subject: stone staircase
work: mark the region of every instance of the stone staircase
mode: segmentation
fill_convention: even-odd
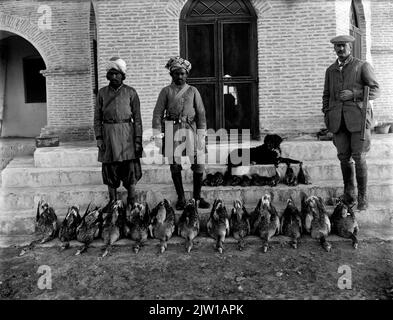
[[[8,164],[14,157],[22,156],[27,155],[33,155],[34,151],[36,148],[35,144],[35,140],[31,138],[0,138],[0,173]],[[0,185],[1,183],[1,175],[0,177]]]
[[[78,143],[63,143],[57,148],[39,148],[31,155],[14,158],[2,172],[2,185],[0,189],[0,237],[7,238],[10,244],[9,238],[31,235],[34,230],[34,218],[37,203],[42,197],[53,206],[60,220],[64,217],[68,206],[78,204],[83,212],[90,201],[99,205],[107,203],[107,188],[102,183],[100,163],[97,162],[97,149],[92,142],[82,142]],[[282,142],[283,157],[302,160],[312,179],[312,184],[290,187],[281,183],[274,187],[263,186],[237,187],[202,187],[202,196],[212,203],[216,197],[221,197],[230,209],[234,199],[239,198],[243,199],[250,210],[254,208],[258,200],[264,193],[269,192],[273,195],[273,203],[282,211],[289,196],[293,197],[300,207],[300,192],[321,196],[329,204],[331,200],[342,194],[343,188],[339,163],[336,157],[336,150],[331,141],[295,140]],[[386,233],[393,230],[393,135],[373,135],[372,148],[368,156],[369,176],[368,184],[370,207],[367,211],[359,213],[358,218],[361,228],[381,230]],[[138,201],[146,201],[152,206],[165,197],[175,203],[176,195],[171,178],[168,164],[162,164],[164,159],[154,153],[155,149],[150,145],[145,145],[146,157],[142,159],[143,177],[137,186]],[[219,163],[218,159],[225,159],[229,151],[237,146],[229,144],[208,146],[208,157],[207,174],[226,170],[226,166]],[[182,175],[187,199],[192,196],[192,172],[186,163]],[[273,166],[252,166],[249,173],[258,173],[265,176],[274,174]],[[202,225],[204,225],[209,215],[209,210],[201,210]],[[118,190],[125,201],[126,190],[122,187]],[[280,173],[285,174],[286,165],[279,166]],[[252,146],[262,142],[252,141]],[[332,212],[333,208],[330,204],[327,209]],[[299,168],[294,165],[295,174]],[[377,233],[373,236],[378,237]]]

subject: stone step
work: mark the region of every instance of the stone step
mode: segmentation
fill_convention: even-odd
[[[79,167],[50,168],[34,167],[34,161],[32,157],[21,157],[13,159],[8,166],[1,172],[3,187],[37,187],[56,186],[89,185],[102,184],[102,180],[101,167]],[[338,160],[305,161],[303,166],[310,175],[312,182],[331,180],[336,180],[338,184],[342,184],[342,178],[340,165]],[[171,184],[172,182],[169,165],[142,165],[143,174],[139,184]],[[393,177],[393,158],[380,160],[371,158],[368,162],[368,168],[369,176],[376,180],[382,180]],[[253,165],[243,172],[249,175],[256,173],[262,176],[271,176],[275,174],[275,169],[273,165]],[[227,169],[226,165],[206,165],[206,174],[218,172],[224,173]],[[192,171],[189,167],[185,166],[182,172],[184,183],[192,183]],[[285,164],[279,164],[279,172],[283,178],[287,167]],[[299,170],[299,165],[291,165],[296,175]]]
[[[33,234],[34,232],[35,210],[29,209],[30,210],[8,211],[0,211],[0,235],[26,235]],[[391,228],[393,233],[393,202],[383,202],[379,203],[370,203],[368,210],[360,212],[359,211],[355,211],[360,228],[376,228],[378,227]],[[199,209],[201,229],[202,232],[206,232],[206,226],[210,213],[211,207],[208,209]],[[67,208],[54,207],[58,219],[59,225],[63,220],[67,212]],[[285,202],[274,203],[280,217],[285,209]],[[253,203],[249,203],[245,206],[250,213],[256,206],[257,202]],[[232,203],[226,201],[225,205],[229,213],[232,208]],[[328,214],[331,215],[334,209],[334,206],[326,206]],[[182,211],[175,210],[176,214],[176,224],[181,215]],[[81,214],[82,216],[87,206],[81,206]],[[300,203],[298,207],[300,210]]]
[[[40,148],[35,151],[34,156],[35,167],[88,167],[101,166],[97,159],[97,148],[93,142],[82,142],[74,143],[61,143],[60,147],[48,148]],[[333,160],[337,159],[337,152],[332,141],[298,140],[292,140],[290,141],[285,141],[281,144],[282,156],[302,161],[325,160]],[[211,164],[225,164],[227,154],[238,147],[255,146],[262,144],[262,141],[251,141],[250,143],[237,145],[235,144],[210,144],[206,147],[208,151],[207,156],[206,163]],[[389,159],[393,158],[393,134],[379,135],[373,135],[372,147],[367,157],[377,159]],[[141,159],[143,164],[163,164],[164,159],[157,153],[157,149],[152,142],[146,142],[144,146],[145,157]]]
[[[16,187],[10,188],[4,187],[0,189],[0,206],[1,210],[33,209],[40,199],[43,198],[55,207],[66,207],[75,204],[86,205],[91,201],[98,204],[108,201],[108,194],[106,185],[83,185],[78,186],[41,187],[37,188]],[[258,186],[242,187],[238,186],[230,187],[203,187],[201,193],[204,198],[211,202],[218,197],[230,202],[237,198],[243,199],[247,203],[256,201],[265,193],[271,193],[276,201],[286,201],[290,196],[295,199],[300,199],[300,192],[304,192],[309,195],[313,194],[320,196],[327,201],[342,194],[344,189],[335,181],[324,181],[317,184],[307,185],[300,185],[292,187],[283,184],[279,184],[275,187],[263,186]],[[149,203],[155,203],[164,198],[174,201],[177,199],[176,193],[172,184],[137,184],[137,193],[138,201],[146,201]],[[384,201],[392,198],[393,192],[393,179],[381,181],[379,180],[370,180],[368,184],[368,196],[370,201]],[[192,198],[192,184],[184,184],[186,198]],[[126,191],[123,187],[118,189],[122,197],[126,197]]]
[[[7,166],[14,157],[26,155],[33,155],[36,148],[34,139],[26,138],[12,138],[14,139],[6,138],[0,138],[0,172]],[[2,184],[1,175],[0,177],[0,185]]]

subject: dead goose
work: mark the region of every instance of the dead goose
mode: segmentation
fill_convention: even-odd
[[[296,249],[298,244],[298,240],[300,239],[302,231],[302,223],[301,219],[300,212],[296,206],[292,198],[287,199],[287,205],[282,215],[281,231],[283,235],[287,236],[291,238],[291,245]]]
[[[239,250],[243,249],[245,245],[244,242],[244,238],[250,234],[250,224],[249,220],[250,216],[245,207],[243,201],[239,200],[235,200],[231,212],[230,226],[234,239],[238,240]]]
[[[39,236],[39,239],[32,241],[27,247],[23,248],[19,255],[21,256],[25,254],[29,250],[33,249],[36,244],[43,243],[47,242],[53,239],[57,236],[58,228],[57,215],[56,217],[55,211],[47,202],[42,199],[38,202],[36,214],[35,229],[35,234]]]
[[[216,247],[219,253],[223,253],[223,245],[226,236],[229,236],[230,231],[229,216],[223,201],[220,199],[215,199],[209,218],[207,222],[207,230],[209,235],[216,240]]]
[[[352,244],[355,250],[358,246],[358,241],[357,236],[359,228],[353,209],[354,204],[351,206],[347,205],[342,199],[339,199],[333,212],[330,218],[332,225],[332,232],[336,234],[341,237],[348,238],[352,239]]]
[[[193,245],[193,239],[199,234],[200,228],[200,224],[198,210],[198,204],[195,199],[191,199],[187,202],[182,214],[179,219],[178,226],[178,235],[186,239],[185,246],[187,252],[190,252]]]
[[[84,215],[81,220],[81,222],[78,226],[76,231],[77,237],[77,241],[78,241],[84,244],[76,253],[75,255],[79,255],[85,251],[86,251],[91,242],[95,239],[99,238],[101,232],[102,224],[102,209],[97,207],[91,210],[90,209],[91,204],[89,204]]]
[[[68,248],[69,248],[69,242],[76,239],[76,230],[81,221],[81,217],[79,213],[79,206],[75,205],[70,207],[69,207],[66,215],[60,227],[59,232],[59,238],[62,243],[62,245],[61,249],[64,250]]]
[[[103,222],[102,227],[102,236],[105,246],[105,250],[102,256],[103,257],[109,254],[113,244],[120,239],[124,224],[124,217],[123,204],[122,200],[116,200],[118,201],[113,201],[107,206],[103,209],[102,214],[102,218]]]
[[[124,231],[123,232],[125,237],[130,238],[137,242],[133,248],[134,252],[138,253],[141,248],[148,237],[148,228],[150,221],[150,213],[149,208],[147,203],[143,204],[135,203],[134,206],[128,205],[126,209],[125,223],[123,227]]]

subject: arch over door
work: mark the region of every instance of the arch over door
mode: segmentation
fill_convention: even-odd
[[[182,11],[180,21],[181,43],[181,55],[187,58],[192,64],[192,68],[188,82],[198,88],[204,101],[207,117],[208,127],[217,130],[223,128],[228,129],[250,129],[254,138],[259,137],[259,126],[257,84],[258,79],[256,14],[249,0],[189,0]]]

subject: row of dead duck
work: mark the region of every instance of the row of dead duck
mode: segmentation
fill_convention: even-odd
[[[169,201],[164,199],[150,211],[147,203],[137,203],[133,206],[125,206],[121,200],[113,201],[101,208],[89,204],[83,216],[79,216],[79,206],[71,206],[68,211],[63,221],[59,226],[55,211],[45,200],[40,200],[37,207],[37,212],[35,225],[36,233],[39,238],[23,249],[19,255],[22,255],[39,243],[44,243],[58,237],[62,243],[61,250],[68,249],[70,241],[76,240],[84,244],[77,250],[76,255],[83,253],[95,239],[102,238],[105,245],[105,251],[102,256],[106,256],[110,251],[112,245],[121,238],[129,238],[135,241],[133,250],[137,253],[149,237],[160,240],[160,253],[166,250],[168,240],[175,234],[184,238],[186,251],[190,252],[193,245],[193,241],[200,233],[200,216],[198,212],[198,203],[193,199],[189,200],[177,223],[175,223],[175,212]],[[285,209],[280,216],[269,194],[263,195],[253,211],[248,212],[243,201],[235,200],[231,209],[227,210],[223,200],[215,199],[206,225],[209,236],[215,239],[218,252],[223,253],[225,238],[231,235],[236,239],[240,250],[245,247],[245,238],[250,235],[258,235],[262,240],[262,251],[267,252],[269,245],[269,241],[273,236],[281,234],[290,237],[292,247],[297,248],[300,239],[303,234],[309,234],[313,238],[318,240],[323,248],[327,251],[331,251],[331,245],[326,238],[332,232],[342,237],[352,239],[352,245],[356,249],[358,245],[357,234],[359,229],[353,209],[338,198],[334,211],[329,218],[323,199],[314,195],[308,196],[302,192],[301,197],[301,210],[297,208],[293,199],[289,198]]]
[[[281,176],[280,172],[277,165],[274,166],[275,170],[275,174],[272,176],[263,176],[256,173],[249,175],[234,175],[230,173],[230,170],[227,170],[224,174],[220,172],[212,173],[207,174],[203,182],[203,186],[239,186],[243,187],[254,186],[267,186],[274,187],[278,185],[279,183],[283,183],[289,186],[295,186],[299,184],[312,184],[311,179],[307,171],[304,167],[303,169],[303,165],[300,161],[299,167],[299,171],[296,175],[290,163],[286,163],[287,167],[284,176]]]

